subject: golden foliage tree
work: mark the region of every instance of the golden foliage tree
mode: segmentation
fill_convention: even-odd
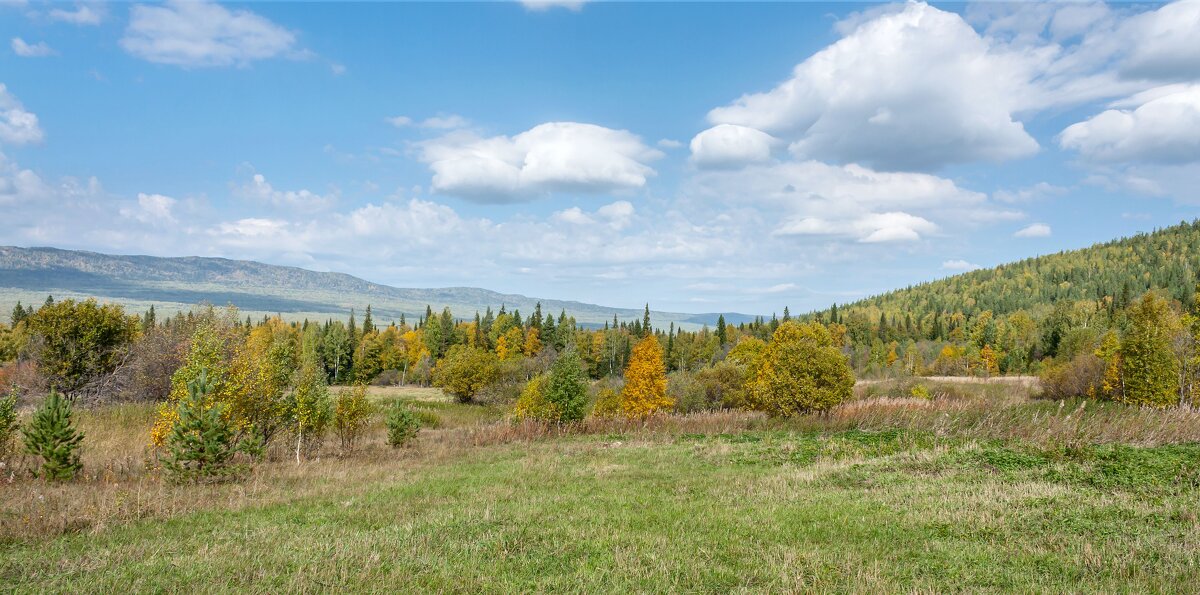
[[[1172,339],[1180,326],[1178,318],[1166,300],[1152,292],[1148,292],[1129,309],[1130,328],[1121,342],[1120,352],[1124,390],[1119,400],[1127,403],[1161,408],[1170,406],[1178,402],[1178,364],[1172,351]]]
[[[667,380],[662,347],[655,336],[651,335],[642,339],[634,346],[629,364],[625,374],[625,384],[621,392],[621,411],[629,418],[644,417],[672,407],[674,403],[667,395]]]
[[[763,353],[756,378],[751,387],[751,399],[754,407],[774,416],[790,416],[806,412],[828,410],[850,397],[854,383],[854,377],[846,358],[834,344],[831,335],[822,324],[787,322],[779,326]]]

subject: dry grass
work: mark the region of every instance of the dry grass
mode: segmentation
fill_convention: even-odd
[[[25,471],[34,461],[15,460],[2,480],[3,502],[0,512],[0,543],[22,542],[67,533],[91,533],[139,519],[173,517],[198,510],[234,510],[345,493],[398,478],[487,449],[510,444],[550,441],[565,437],[595,435],[611,440],[670,441],[685,435],[723,435],[762,429],[809,433],[900,429],[927,432],[935,436],[1028,441],[1048,448],[1110,443],[1146,446],[1200,442],[1200,412],[1192,410],[1142,410],[1108,403],[1035,401],[1029,398],[1029,389],[1018,386],[930,384],[934,400],[863,395],[831,412],[786,420],[768,420],[760,414],[736,411],[654,416],[643,420],[592,419],[567,427],[505,421],[503,406],[462,405],[411,392],[379,394],[381,400],[401,399],[438,420],[439,429],[423,429],[414,448],[394,449],[387,447],[385,431],[377,417],[356,453],[341,453],[329,441],[322,457],[296,465],[283,443],[243,483],[211,486],[173,486],[160,476],[153,453],[145,445],[154,410],[146,405],[124,405],[80,411],[80,427],[85,434],[84,473],[75,481],[56,485],[30,479]]]

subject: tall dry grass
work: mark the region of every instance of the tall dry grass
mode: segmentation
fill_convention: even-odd
[[[475,407],[463,405],[430,406],[429,415],[438,416],[440,428],[422,430],[414,447],[398,449],[387,447],[385,430],[378,416],[353,454],[343,454],[329,441],[321,456],[296,464],[287,445],[281,444],[241,484],[176,486],[162,478],[154,452],[145,447],[154,412],[151,406],[128,404],[80,411],[80,426],[85,435],[82,474],[74,481],[56,484],[29,478],[32,460],[12,460],[0,480],[0,544],[37,539],[65,533],[99,531],[111,526],[149,518],[166,518],[202,510],[234,510],[352,492],[370,484],[401,480],[427,466],[458,459],[485,449],[585,435],[618,435],[641,440],[670,440],[682,434],[729,434],[757,430],[815,432],[902,429],[966,438],[1023,440],[1051,447],[1106,443],[1149,446],[1200,441],[1200,411],[1135,409],[1116,404],[1090,401],[1042,401],[1031,399],[1029,387],[987,384],[969,385],[931,383],[929,400],[902,396],[907,389],[877,385],[860,391],[859,397],[829,412],[773,421],[756,412],[730,411],[654,416],[640,420],[592,418],[571,426],[549,426],[532,422],[495,421],[495,412],[452,409]]]

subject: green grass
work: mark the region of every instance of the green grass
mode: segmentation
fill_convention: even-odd
[[[817,591],[1193,591],[1200,582],[1200,525],[1196,517],[1200,486],[1200,444],[1138,448],[1116,445],[1052,448],[1025,442],[943,437],[920,431],[805,433],[780,430],[728,435],[629,435],[585,436],[468,450],[466,456],[400,473],[388,480],[289,503],[229,511],[198,512],[0,549],[0,583],[19,591],[315,591],[319,590],[495,592],[502,591],[640,592]]]

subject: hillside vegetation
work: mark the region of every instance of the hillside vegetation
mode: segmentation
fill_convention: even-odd
[[[161,315],[190,310],[197,304],[232,305],[251,315],[282,314],[289,320],[345,318],[353,309],[360,313],[370,304],[378,321],[398,320],[402,314],[415,319],[429,307],[439,311],[446,307],[464,317],[503,305],[510,309],[532,311],[539,302],[547,311],[565,311],[582,324],[599,325],[616,317],[625,321],[642,317],[641,309],[614,308],[573,301],[543,299],[468,287],[428,288],[400,288],[374,283],[344,273],[324,272],[247,261],[202,257],[168,258],[132,255],[113,255],[48,248],[0,247],[0,318],[4,318],[17,302],[40,303],[48,293],[60,298],[92,298],[124,304],[132,312],[144,312],[153,304]],[[686,329],[715,324],[719,314],[690,314],[653,311],[652,318],[660,327],[673,323]],[[729,322],[747,321],[750,317],[726,313]]]

